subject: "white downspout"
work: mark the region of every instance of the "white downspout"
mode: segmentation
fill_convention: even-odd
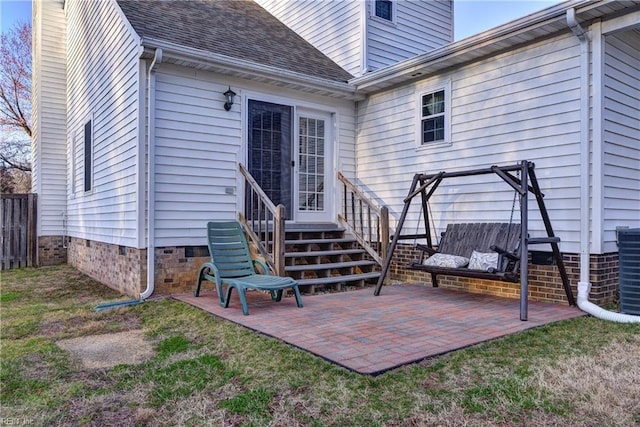
[[[580,150],[580,173],[581,177],[580,190],[580,283],[589,283],[590,243],[589,202],[590,188],[590,180],[589,176],[590,168],[589,120],[589,39],[587,34],[577,21],[575,14],[575,8],[567,9],[566,16],[567,23],[573,33],[580,41],[580,112],[580,130],[581,128],[580,139],[581,143]]]
[[[155,278],[155,229],[154,225],[155,219],[155,196],[154,191],[155,169],[155,70],[162,61],[163,54],[162,49],[157,48],[147,74],[147,95],[148,99],[147,104],[147,139],[148,155],[147,162],[148,162],[147,191],[147,287],[140,295],[141,300],[148,298],[154,292]]]
[[[574,8],[567,9],[566,20],[568,25],[573,33],[580,41],[581,47],[580,71],[581,79],[580,89],[581,103],[581,147],[580,152],[581,174],[580,219],[580,280],[578,284],[578,291],[577,304],[580,309],[595,317],[605,320],[628,323],[640,322],[640,316],[630,315],[608,311],[588,301],[591,285],[589,281],[590,272],[589,268],[590,260],[590,218],[589,191],[590,187],[589,170],[589,155],[590,151],[589,134],[589,38],[586,32],[577,21]]]

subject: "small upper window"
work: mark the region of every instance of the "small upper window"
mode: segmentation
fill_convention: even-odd
[[[393,21],[393,5],[391,0],[375,0],[375,16],[389,21]]]
[[[446,139],[446,117],[445,113],[446,109],[445,90],[443,89],[430,93],[421,95],[421,144],[427,144],[437,142],[444,142]]]

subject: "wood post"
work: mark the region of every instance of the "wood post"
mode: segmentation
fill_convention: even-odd
[[[529,169],[527,161],[523,161],[521,168],[520,197],[521,223],[520,266],[520,320],[524,321],[528,320],[528,238],[528,175]]]
[[[381,258],[384,260],[387,256],[389,245],[390,234],[389,213],[389,209],[384,205],[381,209],[380,222],[380,232]]]
[[[286,210],[284,205],[280,204],[276,207],[274,219],[274,252],[273,250],[274,258],[274,262],[276,269],[276,274],[279,276],[285,276],[285,226]]]

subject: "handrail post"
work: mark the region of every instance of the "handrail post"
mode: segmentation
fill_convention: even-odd
[[[276,267],[276,274],[279,276],[285,276],[285,218],[286,214],[284,205],[280,204],[276,208],[274,219],[274,263]]]
[[[380,216],[380,232],[381,258],[384,260],[387,256],[387,252],[389,244],[390,236],[389,214],[389,210],[387,206],[382,206]]]
[[[390,234],[389,209],[385,206],[377,206],[368,195],[359,189],[338,171],[338,179],[343,185],[343,198],[344,200],[342,212],[339,216],[339,220],[350,232],[354,234],[357,240],[374,260],[382,266],[388,249]],[[374,235],[376,240],[374,243]]]

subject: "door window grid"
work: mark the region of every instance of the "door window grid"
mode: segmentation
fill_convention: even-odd
[[[299,123],[299,209],[309,211],[322,211],[325,207],[324,198],[325,192],[324,187],[325,135],[324,120],[301,117]]]

